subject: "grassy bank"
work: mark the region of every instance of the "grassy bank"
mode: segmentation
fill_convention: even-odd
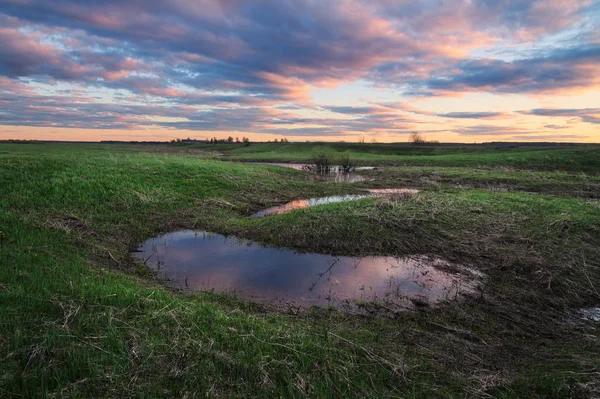
[[[173,396],[263,396],[476,397],[590,397],[598,392],[598,330],[569,323],[565,314],[576,308],[597,305],[600,273],[600,208],[597,201],[576,194],[598,190],[596,178],[541,172],[494,171],[493,178],[517,190],[508,193],[455,188],[457,179],[476,181],[480,173],[469,169],[435,168],[387,169],[370,172],[374,181],[361,183],[373,187],[422,181],[422,176],[437,175],[437,184],[422,184],[423,193],[411,198],[375,199],[317,207],[258,220],[244,217],[254,210],[291,199],[357,191],[354,185],[322,183],[303,172],[268,166],[221,162],[202,152],[172,153],[141,151],[120,146],[40,145],[0,145],[0,353],[3,369],[0,378],[1,397]],[[238,235],[268,244],[335,254],[435,254],[470,265],[486,273],[487,283],[480,295],[463,302],[391,315],[373,305],[370,318],[319,309],[297,315],[271,311],[232,297],[208,294],[178,294],[161,287],[144,267],[132,263],[128,253],[148,237],[182,228],[195,228]],[[536,170],[536,164],[525,151],[518,163]],[[584,158],[562,161],[583,170],[589,166]],[[551,195],[553,186],[569,187],[561,196]],[[522,193],[540,180],[538,194]]]
[[[331,153],[335,157],[342,153],[349,153],[356,162],[365,165],[459,167],[511,168],[516,169],[572,172],[583,172],[596,175],[600,174],[600,146],[529,146],[517,147],[462,145],[434,145],[416,146],[408,144],[373,144],[339,143],[259,143],[247,147],[239,145],[194,145],[169,147],[171,151],[188,151],[219,152],[227,159],[242,161],[281,162],[308,162],[315,151],[323,151]]]
[[[360,172],[365,178],[374,180],[362,184],[372,187],[402,187],[407,186],[434,190],[451,188],[458,189],[484,189],[492,191],[525,192],[557,195],[567,197],[575,197],[595,199],[600,198],[600,176],[581,173],[573,174],[560,173],[532,170],[526,171],[484,168],[449,167],[412,166],[396,167],[384,168]]]

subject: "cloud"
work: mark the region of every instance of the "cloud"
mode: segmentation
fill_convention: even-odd
[[[491,30],[504,37],[510,37],[511,25],[534,36],[563,28],[582,16],[588,1],[557,2],[553,1],[448,2],[436,1],[417,7],[401,1],[400,7],[389,1],[367,2],[347,0],[338,2],[289,1],[227,1],[207,0],[199,4],[192,1],[90,1],[83,3],[64,0],[49,2],[38,0],[23,1],[10,0],[4,11],[23,20],[23,24],[32,23],[69,29],[120,43],[130,52],[141,57],[164,59],[168,57],[173,67],[186,67],[187,83],[196,86],[214,85],[293,98],[305,96],[309,84],[327,87],[367,75],[381,83],[397,73],[397,68],[420,79],[431,78],[426,85],[435,90],[454,85],[475,88],[507,79],[528,67],[527,62],[521,67],[464,59],[469,50],[491,43],[485,32]],[[438,78],[436,73],[450,61],[459,62],[464,74],[453,79],[446,76]],[[79,42],[91,44],[89,37],[80,37]],[[126,70],[113,67],[111,76]],[[25,69],[19,72],[30,74],[38,71]],[[496,69],[482,76],[482,69]],[[562,56],[569,60],[577,55],[567,55]]]
[[[375,114],[381,112],[381,108],[377,107],[361,106],[332,106],[323,108],[329,111],[336,113],[353,115]]]
[[[550,93],[569,93],[600,88],[600,43],[598,39],[598,6],[590,0],[470,0],[417,2],[405,0],[342,0],[333,2],[308,0],[156,0],[152,1],[130,0],[3,0],[0,5],[0,77],[4,78],[0,102],[10,105],[0,113],[0,123],[39,126],[119,127],[150,126],[204,130],[245,129],[264,133],[285,125],[300,135],[354,131],[400,133],[418,126],[426,116],[468,120],[511,118],[512,114],[500,112],[452,112],[419,110],[408,101],[344,105],[312,105],[313,88],[334,88],[360,79],[375,89],[393,90],[398,96],[458,95],[473,92],[545,94]],[[69,94],[60,94],[61,86],[75,87],[82,92],[69,108]],[[597,112],[572,116],[597,125]],[[167,122],[160,117],[186,119]],[[548,44],[553,35],[562,38]],[[300,114],[289,112],[296,106]]]
[[[553,50],[549,55],[518,59],[510,62],[496,59],[471,59],[462,61],[445,70],[439,71],[432,78],[419,82],[413,82],[415,86],[415,93],[431,94],[436,93],[477,92],[508,93],[558,93],[573,92],[577,90],[598,88],[600,84],[600,70],[596,67],[600,62],[600,46],[590,45],[591,46]]]
[[[553,141],[562,142],[566,142],[575,140],[579,140],[588,138],[589,136],[584,135],[566,134],[559,135],[534,135],[536,136],[528,135],[518,135],[510,137],[508,140],[523,141],[544,142]]]
[[[544,128],[553,130],[557,130],[568,129],[569,127],[570,126],[561,125],[547,124],[549,125],[545,125]]]
[[[219,99],[209,95],[204,100],[212,107],[207,107],[199,96],[195,103],[172,102],[168,103],[156,102],[129,104],[122,100],[115,103],[95,103],[85,92],[78,90],[64,90],[59,94],[51,96],[40,95],[25,85],[6,78],[0,78],[0,104],[4,104],[0,112],[0,124],[6,125],[67,127],[71,128],[128,129],[159,127],[170,129],[181,129],[201,131],[221,131],[225,132],[238,131],[280,135],[302,135],[313,136],[320,135],[337,136],[359,134],[355,132],[386,131],[402,131],[412,127],[411,120],[392,113],[373,115],[360,115],[357,119],[337,118],[317,115],[312,117],[302,116],[295,111],[305,111],[302,107],[292,111],[269,106],[243,106],[238,104],[241,100],[230,103],[225,102],[229,98]],[[218,101],[223,101],[218,108],[213,107]]]
[[[532,134],[540,133],[540,130],[532,130],[515,127],[511,127],[490,125],[475,125],[473,126],[463,127],[451,129],[461,135],[466,136],[499,136],[514,135],[518,134],[524,136]]]
[[[531,115],[549,117],[559,117],[576,118],[581,121],[593,124],[600,124],[600,108],[567,109],[553,108],[538,108],[519,112],[526,115]]]
[[[505,119],[511,117],[507,113],[499,112],[449,112],[451,113],[438,114],[436,115],[441,117],[461,119]]]

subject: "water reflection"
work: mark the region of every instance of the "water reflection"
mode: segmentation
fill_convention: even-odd
[[[389,188],[385,189],[369,189],[363,194],[354,194],[305,199],[296,200],[285,204],[272,207],[254,213],[251,217],[258,218],[273,215],[285,213],[298,209],[321,205],[343,202],[376,197],[398,195],[410,195],[418,193],[420,190],[404,188]]]
[[[327,180],[331,182],[340,183],[354,183],[366,181],[371,179],[366,179],[364,176],[353,173],[332,173],[327,176]]]
[[[160,276],[183,288],[205,291],[233,292],[245,298],[272,301],[279,301],[303,307],[314,305],[322,306],[330,304],[336,306],[352,304],[358,301],[377,301],[409,307],[414,300],[433,304],[442,300],[453,299],[462,294],[473,291],[475,284],[472,274],[468,279],[464,274],[441,271],[454,267],[441,259],[425,257],[398,258],[388,257],[336,257],[261,246],[253,242],[209,233],[188,230],[168,234],[148,241],[141,246],[135,256],[141,261],[147,260],[148,266],[158,271]]]
[[[328,173],[314,173],[320,175],[327,181],[339,183],[355,183],[369,180],[364,177],[353,172],[356,172],[366,170],[372,170],[376,168],[372,166],[353,166],[351,172],[343,172],[338,169],[340,168],[333,165]],[[309,164],[292,163],[271,163],[261,162],[260,164],[290,168],[296,170],[301,170],[313,173],[310,169],[311,169]]]
[[[303,170],[304,165],[306,164],[292,163],[276,163],[260,162],[256,162],[259,164],[267,165],[284,167],[289,168],[296,170]]]
[[[306,169],[311,166],[309,164],[295,163],[276,163],[262,162],[258,162],[259,164],[276,166],[285,167],[297,170],[308,170]],[[372,166],[354,166],[351,171],[355,171],[372,170],[377,167]],[[339,172],[333,166],[331,171]]]
[[[589,321],[600,322],[600,307],[597,307],[593,308],[585,308],[580,310],[580,312],[582,319]]]

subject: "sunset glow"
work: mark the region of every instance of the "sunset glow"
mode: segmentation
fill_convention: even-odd
[[[410,134],[417,131],[430,139],[446,142],[538,141],[600,142],[600,2],[593,0],[465,0],[450,1],[362,0],[317,1],[313,0],[103,0],[0,0],[0,139],[83,140],[166,140],[189,137],[202,140],[209,137],[246,136],[258,141],[286,137],[291,141],[323,140],[356,142],[361,136],[381,142],[405,142]]]

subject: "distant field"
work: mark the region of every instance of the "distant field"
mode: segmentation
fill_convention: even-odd
[[[307,162],[315,150],[329,151],[333,154],[349,152],[356,161],[361,164],[388,165],[423,165],[458,167],[503,167],[555,171],[582,172],[594,174],[600,174],[600,146],[552,146],[542,147],[524,146],[519,148],[467,145],[437,145],[417,146],[402,144],[307,143],[260,143],[245,147],[233,144],[201,145],[180,146],[180,149],[222,152],[228,159],[240,161],[291,162]]]
[[[598,372],[600,328],[577,318],[578,309],[600,306],[600,185],[599,169],[600,149],[593,147],[554,148],[414,147],[405,145],[277,144],[194,146],[43,144],[0,144],[0,397],[200,397],[406,397],[591,398],[600,395]],[[367,316],[320,308],[302,312],[259,305],[228,295],[173,292],[160,284],[146,266],[129,255],[140,243],[160,233],[190,228],[232,235],[268,245],[335,255],[401,255],[431,254],[469,266],[485,274],[486,284],[468,300],[392,314],[378,303],[363,304]],[[360,162],[395,166],[360,172],[367,180],[355,184],[326,182],[313,174],[281,167],[234,162],[238,160],[307,161],[317,146],[338,153],[348,151]],[[415,196],[367,199],[324,205],[259,219],[247,217],[259,209],[295,199],[358,192],[363,188],[410,187],[422,190]]]

